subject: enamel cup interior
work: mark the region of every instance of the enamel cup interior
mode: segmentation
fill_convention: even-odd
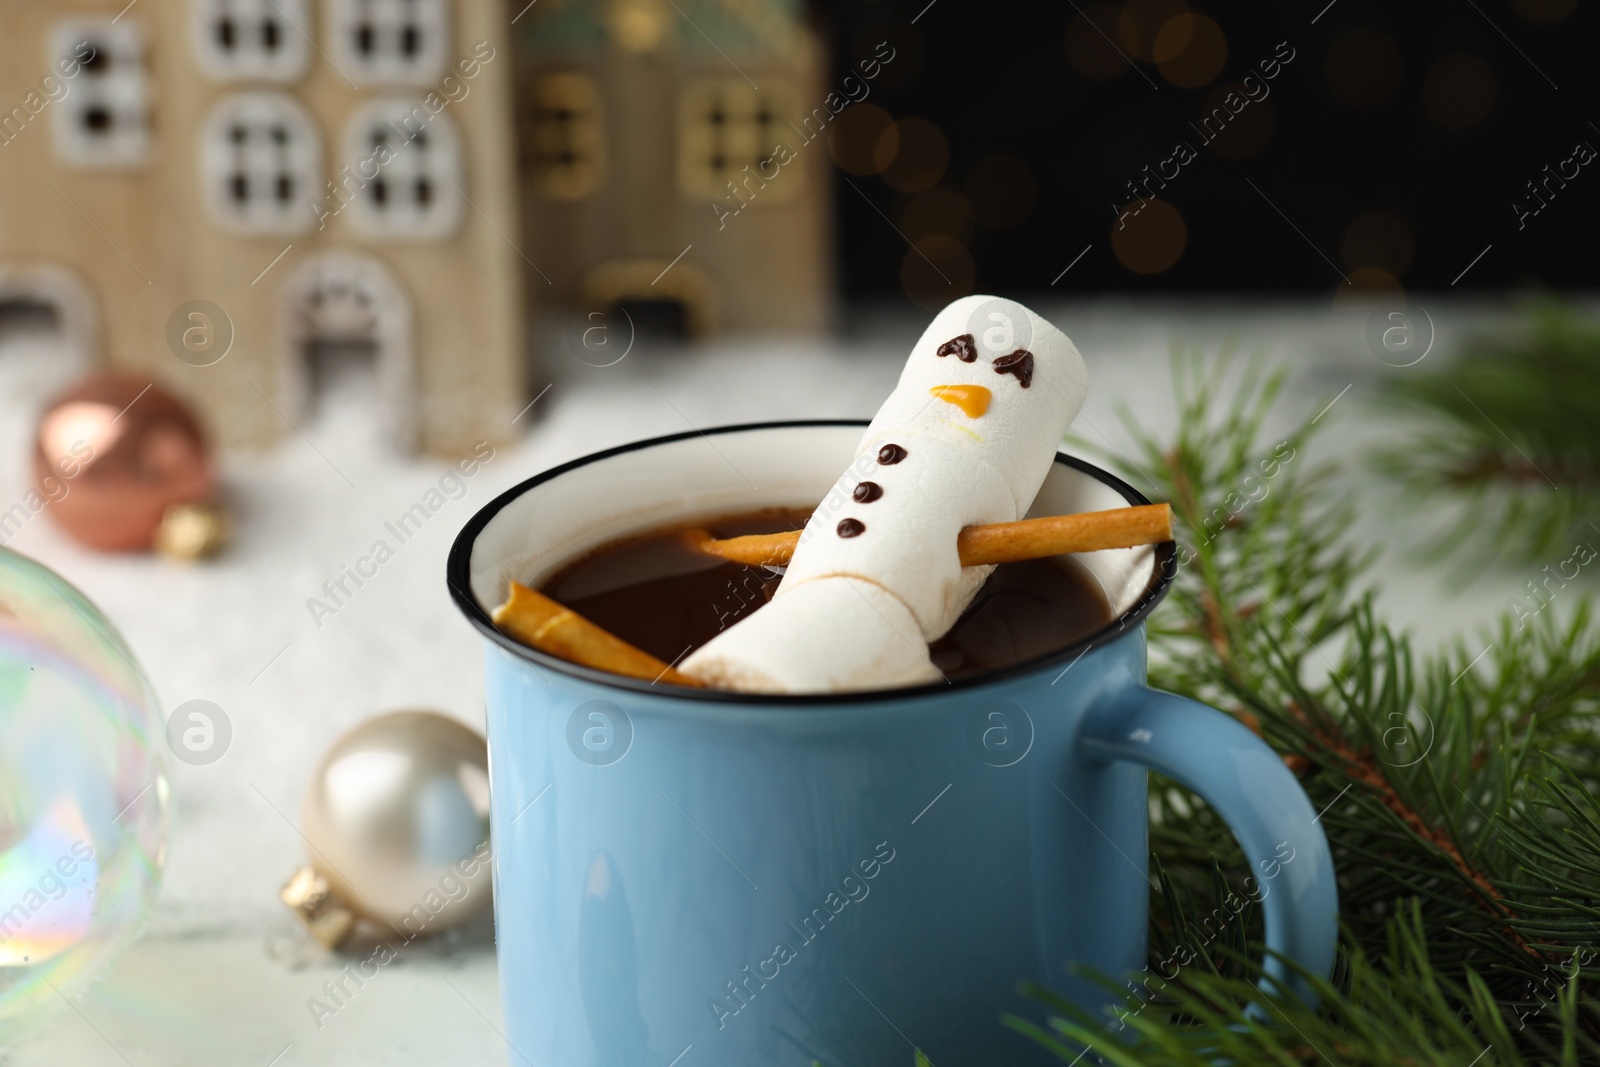
[[[820,501],[853,459],[864,423],[736,427],[650,441],[591,460],[582,460],[520,492],[488,520],[472,543],[469,565],[471,593],[486,613],[505,600],[511,579],[536,589],[562,566],[606,543],[669,525],[777,507],[813,507]],[[1099,585],[1117,617],[1133,610],[1155,585],[1156,549],[1147,546],[1077,554]],[[1030,517],[1110,509],[1145,502],[1084,471],[1056,462],[1029,512]]]

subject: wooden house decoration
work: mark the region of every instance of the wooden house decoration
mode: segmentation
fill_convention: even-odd
[[[372,359],[376,413],[395,447],[451,454],[513,435],[526,390],[525,300],[515,159],[509,14],[501,0],[163,0],[134,5],[122,0],[54,0],[8,7],[0,47],[0,329],[9,316],[51,324],[76,359],[151,372],[196,401],[225,445],[259,446],[292,437],[314,408],[319,363],[340,356]]]
[[[799,0],[542,0],[516,16],[517,87],[525,246],[539,273],[526,273],[531,293],[585,317],[636,304],[668,306],[691,338],[719,331],[816,332],[829,325],[832,295],[830,174],[824,111],[826,54],[818,35],[805,23]]]

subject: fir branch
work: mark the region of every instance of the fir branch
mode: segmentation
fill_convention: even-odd
[[[1182,525],[1180,570],[1170,602],[1151,623],[1154,682],[1229,710],[1280,751],[1312,797],[1334,851],[1344,923],[1341,965],[1318,1010],[1285,1000],[1260,1020],[1246,1014],[1262,974],[1259,920],[1250,910],[1217,909],[1233,892],[1224,873],[1247,870],[1228,829],[1200,800],[1169,781],[1153,780],[1151,843],[1159,891],[1153,901],[1152,970],[1184,944],[1196,960],[1152,1003],[1129,997],[1127,1032],[1112,1037],[1106,1024],[1040,992],[1062,1015],[1049,1031],[1011,1022],[1071,1059],[1089,1045],[1106,1063],[1183,1064],[1215,1061],[1321,1063],[1329,1054],[1346,1063],[1571,1063],[1600,1052],[1600,752],[1592,725],[1600,710],[1600,626],[1586,603],[1563,625],[1549,613],[1512,612],[1478,639],[1423,658],[1375,615],[1371,593],[1360,588],[1372,556],[1346,546],[1353,503],[1330,492],[1330,471],[1310,459],[1311,426],[1275,443],[1261,434],[1283,379],[1252,364],[1233,397],[1218,395],[1225,369],[1207,374],[1195,360],[1175,363],[1181,415],[1175,441],[1162,443],[1133,424],[1139,460],[1126,473],[1170,498]]]
[[[1109,1033],[1102,1021],[1046,989],[1030,990],[1057,1013],[1047,1029],[1013,1017],[1006,1024],[1070,1059],[1088,1047],[1099,1062],[1130,1067],[1169,1064],[1179,1067],[1214,1067],[1216,1063],[1380,1065],[1401,1064],[1446,1067],[1593,1062],[1600,1045],[1575,1027],[1576,1001],[1569,984],[1555,983],[1548,1004],[1564,1037],[1519,1038],[1519,1017],[1505,1013],[1478,979],[1458,980],[1441,972],[1429,955],[1430,938],[1421,907],[1413,904],[1396,917],[1378,953],[1354,946],[1341,962],[1339,984],[1307,976],[1321,996],[1321,1007],[1314,1009],[1285,994],[1264,999],[1249,980],[1202,971],[1183,972],[1162,991],[1175,1013],[1195,1020],[1195,1025],[1177,1029],[1133,998],[1123,1032]]]
[[[1458,359],[1437,369],[1397,376],[1391,380],[1390,397],[1397,412],[1420,423],[1410,442],[1381,449],[1375,455],[1376,466],[1399,483],[1411,498],[1435,506],[1442,496],[1455,504],[1455,519],[1439,543],[1453,549],[1476,544],[1480,554],[1502,554],[1510,549],[1529,560],[1545,563],[1564,558],[1579,541],[1600,545],[1600,530],[1591,521],[1600,511],[1600,318],[1586,316],[1552,298],[1529,301],[1518,326],[1470,338]]]

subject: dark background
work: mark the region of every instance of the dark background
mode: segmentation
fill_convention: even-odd
[[[812,11],[833,49],[836,83],[885,39],[897,50],[862,104],[882,107],[894,119],[929,118],[948,141],[948,164],[931,188],[954,194],[914,203],[939,161],[895,190],[882,174],[835,173],[841,287],[850,298],[903,294],[932,307],[943,303],[932,267],[907,243],[914,240],[947,278],[965,273],[979,292],[1057,291],[1320,293],[1339,298],[1373,289],[1484,289],[1593,286],[1600,205],[1600,158],[1583,167],[1519,232],[1513,201],[1537,208],[1524,186],[1572,155],[1579,140],[1600,149],[1596,95],[1600,20],[1578,0],[1445,0],[1188,6],[1178,0],[1133,0],[1123,5],[957,0],[881,3],[829,0]],[[1250,103],[1210,148],[1193,128],[1212,97],[1278,51],[1280,41],[1294,50],[1263,104]],[[1128,181],[1169,156],[1180,139],[1199,151],[1158,196],[1181,215],[1180,255],[1168,265],[1174,245],[1172,212],[1161,208],[1128,222],[1121,250],[1111,239]],[[1193,18],[1169,31],[1164,65],[1144,58],[1168,21],[1185,13],[1210,19],[1221,32],[1202,37]],[[978,161],[998,154],[1022,163],[1001,163],[999,192],[972,179]],[[984,197],[1027,213],[985,224]],[[1226,57],[1217,67],[1216,38],[1225,39]],[[963,222],[961,202],[979,219]]]

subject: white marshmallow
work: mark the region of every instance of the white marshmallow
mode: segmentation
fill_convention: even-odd
[[[858,455],[910,434],[934,436],[970,448],[974,457],[987,462],[1005,478],[1020,517],[1031,506],[1066,431],[1081,408],[1087,393],[1087,371],[1079,351],[1062,332],[1018,302],[977,294],[952,302],[936,316],[915,346],[896,387],[866,430]],[[953,405],[933,398],[929,391],[938,385],[981,385],[993,393],[988,411],[976,420],[967,417]],[[1033,355],[1031,385],[1024,389],[1016,376],[995,373],[993,361],[1022,348]],[[968,364],[954,355],[937,357],[940,346],[968,334],[972,337],[978,359]]]
[[[712,684],[747,691],[819,692],[918,684],[940,676],[928,661],[926,644],[949,631],[993,568],[960,566],[956,537],[965,526],[1016,520],[1026,514],[1086,393],[1087,375],[1081,356],[1065,335],[1023,305],[996,297],[972,296],[952,303],[938,314],[915,346],[896,387],[862,437],[855,459],[810,518],[773,601],[711,640],[684,661],[683,670]],[[972,416],[935,393],[950,387],[987,394],[987,408]],[[853,494],[862,483],[872,483],[859,501]]]
[[[906,602],[926,640],[936,640],[950,628],[994,568],[960,566],[957,542],[959,531],[968,525],[1015,520],[1019,515],[1005,479],[988,463],[976,457],[971,444],[950,442],[937,437],[900,434],[895,437],[907,451],[904,460],[888,465],[877,463],[877,448],[863,454],[870,464],[854,463],[813,514],[776,593],[775,602],[814,580],[831,576],[857,576],[876,582]],[[869,503],[857,503],[851,495],[862,481],[880,488],[882,495]],[[849,538],[839,536],[839,523],[851,520],[864,525],[864,532]]]
[[[927,645],[915,620],[899,598],[869,582],[848,578],[826,578],[808,582],[756,610],[690,655],[679,665],[683,671],[716,687],[749,692],[790,693],[849,691],[925,684],[941,680],[941,673],[929,662]]]

